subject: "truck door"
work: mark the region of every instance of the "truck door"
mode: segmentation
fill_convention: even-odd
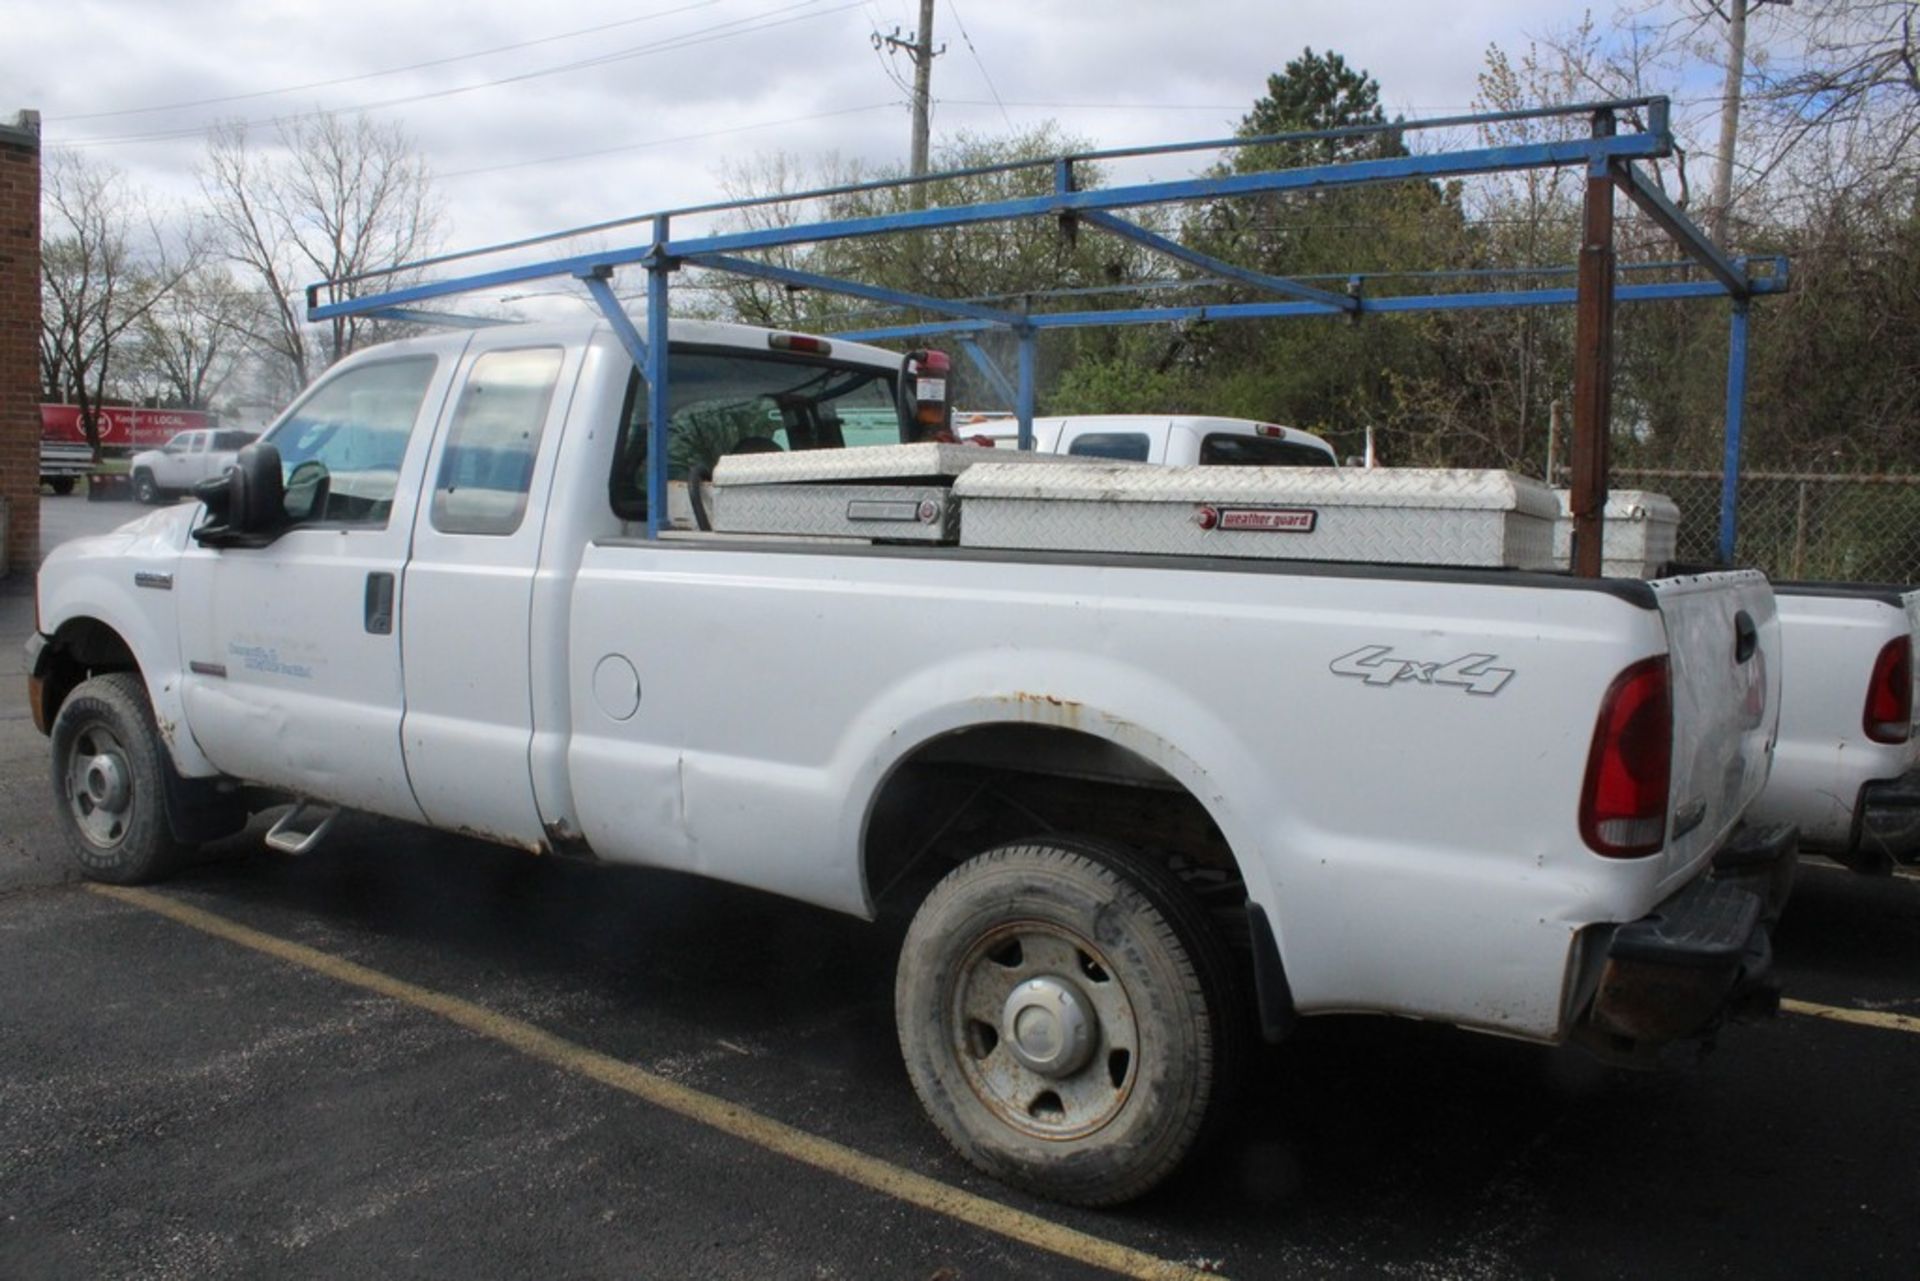
[[[414,517],[414,547],[405,572],[401,627],[406,706],[401,738],[415,796],[430,822],[533,848],[544,839],[529,760],[533,731],[530,642],[532,597],[555,454],[581,360],[580,346],[526,345],[525,338],[480,336],[469,345],[451,414],[429,457],[425,494]]]
[[[444,353],[444,340],[382,347],[379,358],[347,365],[320,381],[265,437],[280,450],[284,471],[322,478],[313,493],[313,514],[261,548],[207,548],[190,543],[180,562],[176,585],[183,657],[189,666],[182,687],[188,727],[210,760],[236,776],[367,811],[418,821],[422,816],[408,783],[400,742],[403,696],[398,630],[399,588],[432,430],[447,393],[455,360]]]

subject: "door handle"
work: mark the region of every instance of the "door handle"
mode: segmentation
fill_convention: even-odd
[[[1757,628],[1751,616],[1744,609],[1736,612],[1734,620],[1735,640],[1735,664],[1743,664],[1753,657],[1758,643]]]
[[[364,628],[369,634],[384,635],[391,634],[393,630],[393,611],[395,591],[395,576],[392,572],[377,571],[368,573],[366,584],[364,606]]]

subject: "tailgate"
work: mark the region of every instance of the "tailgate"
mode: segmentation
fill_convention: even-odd
[[[1779,624],[1771,586],[1759,571],[1743,570],[1662,579],[1652,583],[1667,633],[1673,697],[1674,733],[1667,870],[1670,875],[1703,863],[1725,840],[1765,783],[1778,720],[1781,673]]]

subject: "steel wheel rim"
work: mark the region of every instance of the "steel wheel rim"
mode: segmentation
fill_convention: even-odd
[[[1125,1107],[1139,1068],[1139,1029],[1133,1006],[1118,975],[1103,951],[1075,932],[1050,922],[1027,921],[1003,925],[984,935],[969,948],[956,973],[950,1022],[956,1058],[971,1090],[997,1119],[1028,1136],[1061,1141],[1081,1138],[1109,1124]],[[1051,1048],[1051,1037],[1073,1029],[1076,1015],[1087,1020],[1090,1039],[1083,1052],[1034,1053]],[[1046,1018],[1040,1007],[1053,1003],[1065,1016]],[[1051,1059],[1055,1068],[1043,1072],[1030,1064]],[[1024,1035],[1027,1053],[1017,1052]]]
[[[79,831],[89,843],[102,849],[111,849],[124,839],[137,810],[132,771],[125,747],[111,731],[100,725],[87,725],[74,738],[66,769],[66,799]]]

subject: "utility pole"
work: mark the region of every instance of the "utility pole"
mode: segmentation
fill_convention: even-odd
[[[1709,234],[1717,244],[1725,244],[1729,221],[1733,164],[1744,75],[1748,0],[1729,0],[1728,53],[1718,149],[1716,158],[1711,199]]]
[[[889,36],[874,35],[875,47],[905,52],[915,66],[912,94],[912,128],[910,170],[911,176],[920,177],[927,175],[930,131],[930,76],[932,60],[945,52],[945,45],[934,49],[932,36],[935,0],[920,0],[918,30],[911,42],[902,35],[898,27]]]
[[[1746,62],[1747,24],[1749,10],[1770,3],[1791,4],[1793,0],[1728,0],[1728,49],[1718,149],[1715,162],[1708,230],[1712,240],[1725,246],[1730,226],[1733,166]]]

